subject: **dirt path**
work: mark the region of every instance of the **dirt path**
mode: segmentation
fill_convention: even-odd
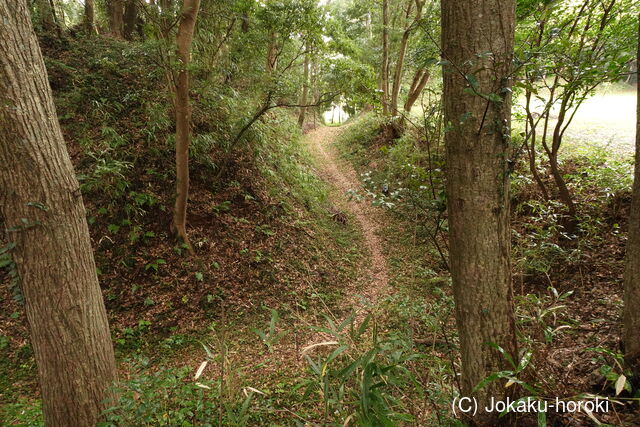
[[[344,128],[328,127],[320,127],[306,134],[305,140],[318,163],[318,175],[337,190],[332,194],[332,201],[353,216],[362,230],[366,248],[369,254],[370,262],[366,272],[358,282],[350,297],[344,304],[360,313],[356,321],[371,307],[375,307],[381,296],[385,295],[388,290],[388,272],[385,256],[382,249],[382,241],[378,234],[380,226],[377,220],[376,208],[367,201],[348,200],[347,190],[362,190],[361,184],[354,169],[345,162],[341,161],[333,145],[336,137],[341,133]]]

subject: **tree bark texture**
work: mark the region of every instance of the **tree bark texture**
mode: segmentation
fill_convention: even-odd
[[[388,0],[383,0],[383,11],[382,15],[383,19],[382,42],[382,55],[381,78],[382,102],[383,114],[388,114],[389,110],[389,33],[388,29],[389,23],[389,9]]]
[[[632,370],[635,384],[640,383],[640,87],[638,93],[636,140],[635,165],[632,203],[630,215],[628,240],[626,251],[626,264],[624,280],[624,310],[623,314],[624,330],[623,338],[625,351],[625,361],[628,368]],[[640,59],[640,39],[638,49],[638,59]]]
[[[413,106],[426,86],[430,78],[430,73],[428,69],[418,69],[416,72],[412,81],[404,107],[405,113],[410,113]]]
[[[59,125],[43,59],[32,27],[26,0],[0,0],[0,83],[0,215],[8,241],[15,245],[12,252],[19,276],[41,388],[45,424],[53,426],[94,426],[110,395],[109,387],[116,377],[114,356],[104,303],[98,281],[81,194]]]
[[[189,148],[191,140],[190,126],[191,118],[191,109],[189,103],[189,74],[188,67],[190,62],[191,48],[197,16],[199,10],[200,0],[184,0],[181,15],[177,36],[177,55],[179,63],[179,68],[176,86],[175,104],[176,116],[176,198],[173,217],[172,228],[174,232],[188,247],[191,253],[192,249],[186,232],[187,214],[187,206],[189,187]]]
[[[95,21],[95,17],[94,0],[84,0],[84,13],[83,24],[86,32],[92,34],[96,33]]]
[[[270,74],[274,72],[277,68],[278,56],[278,36],[275,32],[271,32],[268,37],[269,41],[267,48],[266,67],[266,72]]]
[[[137,28],[138,20],[137,0],[127,0],[124,6],[123,19],[123,35],[126,40],[133,40]]]
[[[404,62],[409,39],[416,24],[421,18],[424,0],[410,0],[407,6],[406,17],[406,26],[400,42],[398,57],[395,69],[391,97],[391,107],[393,115],[398,115],[398,101],[401,87],[404,68]],[[410,20],[411,13],[414,2],[416,7],[415,16],[413,20]]]
[[[303,85],[300,104],[301,105],[299,113],[298,121],[298,125],[302,128],[304,124],[306,112],[306,107],[308,95],[309,85],[309,69],[310,65],[309,58],[310,54],[308,51],[305,55],[303,66]]]
[[[514,387],[504,388],[504,381],[495,381],[476,392],[471,392],[477,384],[494,372],[514,368],[502,354],[492,346],[498,345],[514,360],[518,359],[510,262],[509,192],[508,161],[510,150],[511,82],[509,78],[513,54],[515,10],[515,0],[443,0],[442,5],[442,37],[443,59],[450,64],[444,66],[444,115],[448,129],[445,135],[447,155],[447,200],[450,246],[450,264],[456,309],[456,321],[460,339],[462,366],[462,394],[478,398],[479,413],[471,422],[481,424],[492,423],[498,415],[481,412],[491,397],[501,399],[514,392]],[[489,101],[479,94],[497,94],[501,101]]]
[[[123,17],[124,19],[124,5],[123,0],[108,0],[107,7],[109,22],[109,26],[110,32],[113,37],[119,38],[123,38],[124,24]]]

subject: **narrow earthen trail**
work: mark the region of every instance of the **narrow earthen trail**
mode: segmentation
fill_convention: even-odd
[[[341,284],[347,295],[339,305],[337,314],[329,311],[322,313],[341,321],[352,312],[356,313],[353,321],[355,326],[361,324],[369,313],[376,312],[380,302],[389,292],[389,274],[383,249],[383,241],[379,235],[382,213],[367,200],[349,200],[347,193],[350,189],[362,193],[362,186],[354,169],[339,158],[334,145],[335,140],[345,127],[320,127],[308,133],[304,140],[316,162],[318,176],[332,187],[328,197],[334,207],[346,213],[362,231],[362,243],[366,258],[364,265],[357,278],[350,283]],[[261,348],[248,350],[239,344],[233,346],[232,366],[244,366],[250,371],[253,379],[251,386],[260,389],[271,386],[270,381],[275,370],[281,370],[303,376],[308,363],[302,356],[308,351],[312,352],[338,344],[335,337],[315,328],[319,326],[318,322],[324,323],[324,318],[311,313],[302,313],[297,315],[287,329],[293,332],[276,344],[277,350],[272,353],[261,352]],[[202,361],[202,351],[199,347],[195,356],[192,349],[177,358],[192,366],[195,359],[199,365]],[[208,369],[204,375],[205,378],[215,379],[217,374],[215,369]],[[194,373],[198,365],[194,365]]]
[[[366,248],[370,258],[370,262],[365,273],[357,283],[345,305],[359,313],[356,318],[356,322],[388,292],[388,271],[386,263],[386,258],[382,249],[382,241],[378,234],[380,229],[377,219],[378,213],[368,200],[359,201],[355,199],[348,200],[347,192],[352,189],[361,192],[362,186],[354,169],[345,162],[340,159],[333,144],[336,138],[345,127],[320,127],[311,131],[305,136],[305,140],[318,163],[318,175],[336,190],[330,200],[354,217],[362,231]]]

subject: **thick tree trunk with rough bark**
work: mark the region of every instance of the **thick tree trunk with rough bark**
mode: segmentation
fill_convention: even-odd
[[[107,0],[107,9],[109,21],[109,29],[112,36],[118,38],[122,38],[124,29],[124,20],[123,22],[124,14],[124,5],[123,0]]]
[[[0,0],[0,83],[0,220],[8,240],[14,246],[12,253],[18,271],[41,387],[45,425],[75,427],[94,426],[111,393],[109,387],[116,377],[114,354],[101,291],[98,283],[82,197],[58,122],[43,60],[31,22],[26,0]]]
[[[138,20],[137,0],[127,0],[124,7],[123,20],[123,35],[126,40],[133,40],[136,31]]]
[[[95,20],[94,15],[95,17],[94,0],[84,0],[84,10],[83,25],[86,32],[91,34],[96,33]]]
[[[632,205],[630,214],[628,239],[626,253],[626,264],[624,282],[624,312],[623,316],[624,326],[624,333],[623,337],[625,353],[625,362],[634,375],[633,381],[636,385],[640,384],[640,87],[638,93],[635,164]],[[639,39],[637,56],[640,61],[640,41]]]
[[[450,264],[456,308],[456,319],[460,340],[462,364],[462,395],[478,398],[479,413],[471,422],[491,425],[497,415],[482,412],[491,397],[501,400],[514,391],[514,387],[505,388],[504,381],[494,381],[476,393],[472,391],[477,384],[494,372],[513,368],[506,358],[491,345],[499,346],[515,361],[518,355],[514,315],[510,260],[509,189],[508,162],[510,152],[511,82],[509,78],[513,54],[515,10],[515,0],[442,1],[442,37],[443,59],[450,63],[444,67],[444,105],[445,121],[450,129],[444,134],[447,153],[447,204],[450,234]],[[483,94],[497,94],[501,102],[490,101],[472,92],[470,87]]]
[[[191,140],[190,126],[191,118],[191,109],[189,103],[189,74],[188,67],[190,62],[191,48],[195,26],[201,0],[184,0],[181,15],[177,36],[177,55],[179,63],[179,67],[175,95],[176,125],[176,198],[173,215],[172,228],[177,237],[185,243],[192,253],[192,249],[186,232],[187,214],[187,206],[189,187],[189,148]]]
[[[303,66],[303,86],[300,103],[301,107],[300,108],[298,120],[298,125],[302,128],[304,124],[306,112],[306,107],[304,107],[307,103],[309,84],[309,68],[310,64],[309,59],[310,54],[308,51],[305,55]]]
[[[389,23],[389,9],[388,0],[383,0],[383,11],[382,15],[383,19],[382,42],[382,53],[381,78],[382,102],[383,114],[388,114],[389,110],[389,33],[388,29]]]

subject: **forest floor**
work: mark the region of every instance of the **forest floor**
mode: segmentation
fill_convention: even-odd
[[[166,358],[161,364],[196,372],[199,366],[208,366],[202,371],[199,381],[209,384],[221,384],[220,399],[236,406],[249,391],[257,394],[249,407],[253,417],[260,413],[269,420],[297,419],[307,423],[322,422],[322,398],[312,395],[310,399],[305,391],[314,381],[313,372],[309,368],[310,360],[324,360],[324,370],[331,364],[324,358],[346,342],[351,341],[350,347],[355,345],[348,333],[360,328],[366,335],[359,344],[368,343],[369,321],[375,315],[372,323],[383,322],[385,301],[390,293],[388,264],[383,233],[385,213],[369,201],[349,196],[363,192],[362,184],[352,166],[340,157],[335,142],[346,126],[336,127],[320,126],[308,132],[304,137],[304,143],[311,155],[315,174],[328,185],[328,212],[337,227],[348,227],[354,234],[352,241],[353,247],[343,249],[363,254],[349,280],[334,285],[340,287],[340,296],[322,301],[313,309],[304,310],[286,301],[272,306],[271,318],[266,323],[262,312],[236,317],[231,307],[229,318],[225,314],[207,331],[203,331],[199,341],[207,347],[204,352],[201,345],[188,345]],[[121,376],[127,377],[139,367],[124,362]],[[322,294],[322,284],[310,279],[305,285]]]
[[[530,367],[519,378],[534,387],[543,398],[579,399],[586,394],[614,397],[615,383],[620,377],[620,321],[625,234],[630,198],[627,181],[630,169],[628,157],[615,148],[623,148],[624,141],[613,137],[612,151],[604,147],[605,138],[585,138],[567,143],[567,156],[562,168],[581,208],[581,235],[569,242],[561,240],[555,223],[562,214],[562,207],[553,201],[543,201],[535,183],[521,175],[515,176],[512,189],[513,277],[519,337],[522,354],[532,352]],[[398,314],[407,319],[412,328],[411,339],[418,350],[434,364],[441,364],[442,374],[449,382],[436,387],[430,382],[425,389],[440,407],[459,392],[448,387],[456,381],[449,371],[458,369],[459,362],[454,331],[449,277],[420,228],[434,221],[427,215],[418,216],[413,205],[390,199],[385,235],[390,225],[405,235],[400,248],[385,248],[392,268],[391,285],[396,302],[388,308],[395,310],[388,318]],[[385,138],[384,123],[374,117],[364,116],[349,129],[340,145],[341,153],[353,163],[365,182],[367,193],[384,204],[388,199],[382,189],[386,186],[391,195],[398,187],[408,187],[413,191],[427,179],[423,177],[414,184],[412,178],[419,175],[420,168],[411,168],[411,163],[420,165],[423,148],[419,143],[421,135],[394,139]],[[599,421],[619,425],[640,425],[637,412],[626,390],[616,397],[619,401],[609,414],[598,414]],[[550,425],[587,425],[591,422],[585,414],[548,413]],[[403,275],[397,274],[396,261],[397,252],[413,250],[416,254],[404,254]],[[536,419],[519,419],[520,425],[536,424]],[[551,178],[545,175],[547,187],[552,188]],[[402,331],[402,324],[395,324],[394,329]],[[399,301],[398,294],[408,298]],[[421,346],[425,342],[438,345]]]
[[[382,249],[382,242],[380,236],[380,210],[366,201],[361,201],[356,198],[346,196],[351,192],[361,190],[361,184],[353,167],[340,159],[334,145],[336,137],[343,131],[345,127],[319,127],[307,134],[305,138],[311,152],[318,163],[318,175],[333,188],[332,195],[334,202],[350,213],[357,222],[362,231],[365,245],[370,257],[370,264],[364,281],[347,302],[356,312],[363,302],[369,305],[374,306],[388,290],[388,270],[385,256]],[[334,212],[334,217],[341,219],[341,212]],[[357,295],[361,296],[360,300],[352,298]]]

